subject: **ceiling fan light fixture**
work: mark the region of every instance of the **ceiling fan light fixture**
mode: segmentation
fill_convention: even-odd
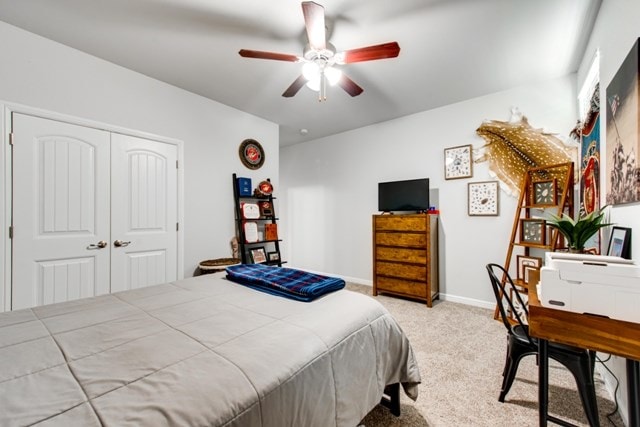
[[[335,86],[340,80],[342,76],[342,71],[339,69],[332,67],[327,67],[324,71],[324,75],[325,75],[328,81],[331,86]]]
[[[319,80],[321,72],[320,68],[317,63],[313,62],[305,62],[302,67],[302,74],[308,81]]]
[[[317,78],[307,81],[306,86],[310,89],[316,92],[319,92],[320,90],[320,77],[318,76]]]

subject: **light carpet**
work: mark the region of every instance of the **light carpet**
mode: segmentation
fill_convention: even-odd
[[[425,304],[394,297],[380,295],[375,298],[389,310],[409,338],[420,367],[422,379],[417,402],[413,402],[402,393],[400,417],[395,417],[385,408],[378,406],[361,421],[365,427],[384,427],[401,426],[405,427],[484,426],[538,426],[537,369],[534,356],[525,357],[521,362],[516,379],[503,404],[498,401],[506,352],[507,333],[502,323],[493,319],[493,310],[444,301],[435,301],[433,308],[427,308]],[[572,375],[562,365],[550,360],[549,387],[549,413],[579,426],[588,426]],[[615,425],[609,422],[606,415],[614,410],[615,405],[598,374],[595,375],[601,426]],[[371,295],[371,287],[347,283],[347,289]],[[616,426],[624,426],[617,412],[612,418]]]

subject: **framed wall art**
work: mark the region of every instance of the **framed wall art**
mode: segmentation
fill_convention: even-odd
[[[264,247],[257,247],[249,249],[249,254],[253,263],[257,264],[261,263],[265,263],[267,260],[266,252]]]
[[[542,219],[536,219],[524,218],[520,220],[520,243],[539,245],[545,245],[547,234],[546,221]]]
[[[497,216],[499,211],[499,181],[486,181],[484,182],[478,182],[468,183],[468,216]]]
[[[557,179],[549,179],[551,180],[535,181],[532,184],[531,199],[532,197],[531,204],[534,206],[553,206],[557,204]]]
[[[640,124],[638,118],[638,113],[640,109],[640,102],[637,89],[640,79],[640,39],[636,39],[631,49],[608,86],[606,90],[606,153],[606,161],[607,177],[603,182],[607,184],[606,197],[606,205],[616,205],[636,202],[640,200],[640,183],[636,177],[637,171],[637,156],[640,151]]]
[[[627,259],[631,259],[631,228],[629,228],[614,226],[612,229],[607,251],[607,255],[621,257]]]
[[[472,145],[467,145],[452,147],[444,149],[444,157],[445,179],[455,179],[473,177],[472,162]]]

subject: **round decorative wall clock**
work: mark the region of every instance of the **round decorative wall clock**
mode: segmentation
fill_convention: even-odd
[[[260,143],[253,139],[246,139],[240,144],[239,151],[239,155],[242,162],[244,166],[250,169],[258,169],[264,164],[265,158],[265,154],[263,149]]]

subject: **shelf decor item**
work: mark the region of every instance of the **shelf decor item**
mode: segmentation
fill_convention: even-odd
[[[585,249],[585,245],[590,238],[602,228],[613,224],[603,222],[605,214],[604,210],[609,206],[606,205],[600,209],[594,211],[585,216],[579,217],[575,220],[568,215],[563,214],[559,216],[551,214],[551,218],[547,220],[547,224],[551,227],[556,228],[566,239],[569,252],[578,253],[583,253]]]
[[[273,241],[278,240],[278,237],[277,224],[272,223],[268,223],[264,225],[265,231],[265,240],[269,241]]]
[[[273,209],[270,201],[260,201],[259,203],[260,215],[264,217],[268,217],[273,216]]]
[[[528,275],[531,269],[538,269],[542,267],[542,258],[538,257],[529,256],[521,255],[517,255],[517,279],[523,281],[524,283],[528,283]]]
[[[498,199],[499,191],[499,185],[498,181],[488,181],[484,182],[474,182],[468,184],[468,216],[498,216],[499,201]]]
[[[455,179],[472,177],[472,144],[447,148],[444,151],[444,157],[445,179]]]
[[[532,182],[532,187],[531,198],[532,196],[531,204],[534,206],[553,206],[557,204],[557,188],[556,179],[550,179],[552,180],[536,181]]]
[[[252,196],[251,195],[252,189],[252,185],[251,178],[239,177],[237,179],[237,185],[239,196],[244,197]]]
[[[242,215],[244,219],[256,219],[260,217],[260,211],[258,206],[259,205],[255,203],[241,202],[241,207]]]
[[[244,227],[244,231],[245,239],[246,243],[253,243],[257,242],[259,238],[258,234],[258,230],[257,223],[255,222],[249,221],[251,222],[245,222],[243,226]]]
[[[265,159],[265,155],[264,150],[259,142],[253,139],[245,139],[240,145],[239,150],[239,154],[241,161],[246,168],[254,170],[261,168],[264,163]]]
[[[539,245],[545,245],[546,239],[546,234],[545,219],[536,219],[524,218],[520,220],[520,243]]]
[[[261,197],[270,196],[273,192],[273,186],[270,181],[266,180],[264,180],[259,183],[254,192],[254,193],[257,197]]]
[[[280,256],[279,252],[277,252],[273,251],[275,252],[270,252],[267,254],[268,260],[268,262],[276,262],[280,260]]]
[[[265,249],[264,247],[256,247],[250,249],[249,252],[251,259],[251,260],[254,264],[265,263],[267,260]]]

